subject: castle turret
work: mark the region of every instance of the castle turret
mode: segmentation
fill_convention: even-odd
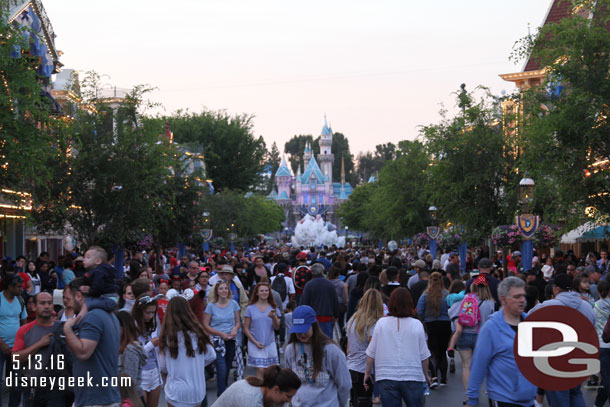
[[[303,156],[304,164],[304,168],[308,168],[307,167],[312,156],[312,151],[311,146],[309,142],[306,142],[306,143]]]
[[[327,125],[326,115],[324,121],[324,126],[321,133],[320,140],[320,153],[318,156],[318,161],[321,169],[324,174],[328,175],[330,184],[332,182],[332,168],[334,160],[334,156],[332,153],[332,143],[333,135],[332,128]]]
[[[292,173],[286,162],[285,156],[283,156],[282,161],[275,175],[275,179],[277,187],[277,200],[289,200],[291,195],[291,187]]]

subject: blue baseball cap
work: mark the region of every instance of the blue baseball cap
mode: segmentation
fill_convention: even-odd
[[[313,323],[317,321],[315,311],[311,307],[306,305],[302,305],[297,307],[293,312],[292,318],[293,322],[292,328],[290,330],[290,334],[294,333],[297,334],[303,334],[307,332]]]

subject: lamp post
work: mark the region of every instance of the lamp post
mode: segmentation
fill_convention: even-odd
[[[458,252],[460,259],[460,269],[464,272],[466,272],[467,250],[467,244],[463,236],[465,232],[465,227],[460,225],[455,228],[455,231],[460,235],[461,240],[458,246]]]
[[[532,239],[539,225],[539,218],[531,213],[532,211],[531,204],[533,199],[533,195],[535,187],[535,183],[533,179],[526,177],[519,182],[519,201],[521,212],[524,212],[516,216],[516,223],[525,240],[521,244],[522,265],[524,271],[530,270],[532,266],[533,252],[533,243]]]
[[[204,253],[209,251],[209,241],[211,240],[213,232],[211,228],[210,214],[206,211],[204,211],[202,215],[203,215],[203,223],[202,234],[204,241],[203,245],[203,249]]]
[[[431,240],[430,243],[430,251],[433,259],[436,259],[437,249],[437,242],[436,240],[440,233],[440,227],[436,226],[437,222],[436,215],[437,217],[437,208],[433,205],[428,208],[429,217],[431,226],[427,226],[427,233]]]
[[[284,226],[285,238],[286,242],[288,241],[289,229],[287,226],[285,228]]]
[[[227,228],[227,231],[229,231],[229,238],[231,242],[230,247],[231,254],[235,252],[235,247],[234,242],[237,236],[235,232],[234,234],[235,227],[235,223],[231,223],[229,228]]]
[[[349,227],[347,226],[343,227],[345,228],[345,246],[347,249],[348,233]]]

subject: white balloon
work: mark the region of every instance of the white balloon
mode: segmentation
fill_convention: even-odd
[[[69,235],[66,235],[63,240],[63,246],[66,251],[71,252],[73,251],[75,245],[75,241],[73,237]]]
[[[315,218],[310,215],[305,215],[298,223],[295,228],[295,233],[291,240],[293,246],[328,246],[335,245],[339,247],[345,247],[345,236],[338,237],[335,226],[330,223],[323,220],[320,215]]]

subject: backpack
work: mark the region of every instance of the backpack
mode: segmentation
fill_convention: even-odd
[[[467,294],[461,303],[459,311],[458,322],[461,325],[467,327],[475,327],[481,321],[481,317],[477,298],[473,293]]]
[[[284,302],[287,296],[287,285],[284,276],[284,274],[278,274],[274,280],[271,286],[271,288],[279,293],[282,300]]]

